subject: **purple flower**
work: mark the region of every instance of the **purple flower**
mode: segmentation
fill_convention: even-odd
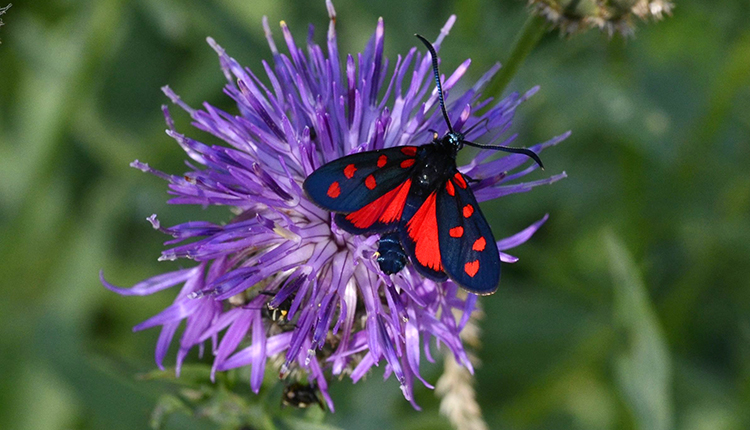
[[[451,352],[457,362],[472,370],[459,335],[475,306],[477,296],[465,293],[451,282],[435,283],[420,276],[411,266],[390,278],[380,272],[374,259],[378,236],[354,236],[337,229],[330,214],[311,203],[300,188],[307,175],[324,163],[356,151],[430,142],[432,129],[444,134],[446,125],[438,109],[429,56],[413,48],[403,57],[397,57],[392,73],[388,73],[389,60],[383,58],[384,26],[381,19],[363,53],[347,56],[344,64],[339,63],[335,27],[335,10],[327,3],[330,19],[326,51],[313,42],[311,27],[305,52],[297,46],[284,22],[280,24],[289,55],[279,52],[265,18],[263,23],[274,62],[262,64],[266,76],[262,79],[230,57],[211,38],[207,41],[216,51],[228,82],[224,92],[238,104],[236,115],[206,104],[195,110],[165,86],[164,93],[191,116],[194,126],[225,141],[227,146],[208,146],[176,131],[168,109],[163,107],[170,135],[193,161],[187,174],[168,175],[135,160],[132,166],[168,180],[172,204],[227,205],[234,215],[224,226],[206,222],[191,222],[164,229],[155,216],[148,218],[153,227],[173,237],[159,260],[192,259],[199,263],[194,267],[156,276],[125,290],[102,280],[105,287],[124,295],[145,295],[178,285],[183,286],[172,305],[134,328],[163,327],[156,348],[156,363],[160,368],[178,327],[185,322],[177,354],[177,374],[188,350],[210,344],[214,372],[251,365],[251,389],[259,391],[268,365],[280,371],[280,377],[306,378],[317,385],[331,410],[334,406],[327,389],[329,377],[348,374],[355,383],[374,367],[384,363],[386,378],[392,374],[398,379],[405,397],[415,406],[412,395],[415,378],[432,387],[419,373],[422,358],[432,361],[430,345],[437,344]],[[447,108],[457,131],[463,130],[468,140],[508,144],[515,136],[497,142],[510,126],[516,107],[538,89],[511,95],[479,115],[472,113],[492,102],[480,97],[480,90],[501,66],[495,65],[469,90],[452,98]],[[495,152],[484,150],[459,170],[480,181],[471,185],[479,202],[526,190],[564,178],[564,173],[533,182],[519,183],[514,181],[538,168],[522,154],[490,159]],[[546,216],[520,233],[497,242],[502,252],[525,242],[546,221]],[[443,81],[448,94],[469,67],[468,59]],[[456,19],[451,16],[433,44],[438,48]],[[537,152],[566,138],[568,133],[530,148]],[[518,259],[501,252],[502,261],[509,263]]]

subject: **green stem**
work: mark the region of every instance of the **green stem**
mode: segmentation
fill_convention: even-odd
[[[547,30],[547,23],[545,19],[535,14],[531,14],[525,23],[518,37],[515,41],[509,57],[488,89],[486,93],[491,96],[500,97],[508,84],[516,74],[526,58],[537,45]]]

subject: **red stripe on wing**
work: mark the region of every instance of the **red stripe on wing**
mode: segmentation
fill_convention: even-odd
[[[356,227],[360,229],[365,229],[370,227],[378,220],[385,224],[400,220],[412,180],[408,179],[400,185],[379,198],[358,210],[347,215],[346,220],[350,221]]]
[[[443,271],[439,246],[437,219],[436,216],[436,193],[432,192],[407,224],[407,231],[409,236],[415,243],[415,257],[420,264],[435,271]]]
[[[460,172],[456,172],[454,176],[454,180],[455,180],[457,185],[463,189],[467,189],[467,184],[463,176]]]
[[[390,203],[385,209],[379,219],[379,221],[386,224],[400,220],[410,188],[411,183],[411,179],[408,179],[397,188],[388,193],[390,194],[396,191],[396,193]]]
[[[453,184],[451,180],[448,180],[446,184],[446,189],[447,193],[451,196],[455,196],[455,189]]]

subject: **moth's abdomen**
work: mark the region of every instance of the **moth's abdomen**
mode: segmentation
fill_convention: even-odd
[[[407,262],[407,256],[400,242],[398,232],[393,232],[382,235],[379,241],[378,254],[377,261],[382,272],[388,275],[397,273],[404,268]]]

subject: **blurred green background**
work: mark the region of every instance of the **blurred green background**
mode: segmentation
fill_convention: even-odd
[[[481,300],[486,310],[477,391],[490,429],[664,429],[711,430],[750,428],[750,40],[748,0],[709,2],[679,0],[673,16],[657,24],[639,25],[635,39],[611,38],[594,31],[566,39],[549,32],[505,92],[540,84],[542,91],[521,107],[513,131],[521,133],[517,144],[527,146],[573,129],[570,139],[543,154],[548,173],[568,172],[565,181],[483,205],[497,237],[507,236],[550,212],[550,220],[532,240],[513,252],[522,260],[506,267],[499,293]],[[166,206],[165,182],[127,167],[136,158],[167,172],[183,173],[185,155],[164,132],[161,85],[168,84],[194,107],[205,101],[236,112],[221,90],[225,79],[205,38],[211,36],[244,65],[257,68],[269,55],[260,20],[266,14],[281,44],[277,22],[284,18],[300,41],[312,22],[321,41],[328,21],[323,1],[175,0],[151,1],[19,1],[4,15],[0,35],[0,257],[0,429],[146,429],[155,403],[162,393],[175,391],[170,383],[138,380],[137,375],[154,370],[153,351],[158,329],[132,334],[131,327],[170,304],[175,291],[144,298],[124,298],[103,289],[97,278],[101,267],[112,282],[124,286],[177,267],[179,263],[156,263],[164,236],[150,228],[144,218],[157,212],[165,226],[198,219],[226,220],[226,210]],[[386,22],[386,54],[391,58],[417,44],[411,35],[418,32],[433,38],[451,13],[459,17],[441,52],[446,72],[467,57],[474,59],[466,83],[477,78],[496,61],[504,59],[528,14],[522,1],[336,1],[340,53],[361,51],[380,15]],[[392,379],[383,383],[378,369],[365,383],[334,382],[332,392],[338,410],[324,421],[343,428],[449,429],[432,391],[420,387],[415,394],[424,411],[413,411]],[[165,420],[166,428],[219,428],[209,420],[178,413]],[[173,109],[179,130],[199,139],[206,135],[190,129],[185,113]],[[424,374],[434,383],[443,366],[423,364]],[[277,409],[278,388],[263,393]],[[306,413],[286,410],[286,416],[302,418]]]

